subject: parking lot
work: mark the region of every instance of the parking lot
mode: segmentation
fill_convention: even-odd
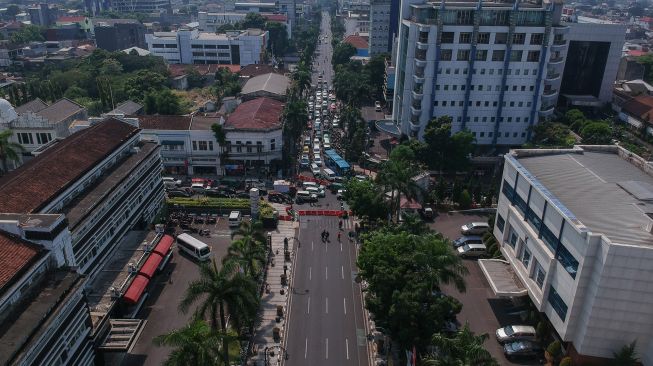
[[[499,327],[515,324],[522,324],[523,322],[518,315],[511,315],[511,307],[513,306],[509,300],[499,298],[494,294],[475,259],[467,259],[463,262],[470,273],[465,277],[466,283],[466,292],[460,293],[452,286],[444,286],[443,291],[458,299],[463,305],[462,311],[457,317],[461,325],[469,323],[471,330],[477,334],[487,333],[489,338],[485,343],[486,347],[501,365],[540,365],[539,360],[528,360],[508,361],[504,356],[502,347],[495,339],[495,332]],[[452,241],[461,236],[460,229],[462,225],[471,222],[487,222],[487,216],[483,216],[457,213],[442,213],[429,225]]]
[[[161,365],[167,358],[170,349],[156,347],[152,342],[153,338],[159,335],[164,334],[187,325],[195,308],[190,309],[187,314],[183,314],[178,311],[178,305],[189,283],[199,277],[199,268],[197,262],[175,249],[173,257],[163,272],[154,277],[148,298],[136,317],[148,320],[134,348],[127,354],[123,363],[125,365]],[[230,237],[231,231],[228,226],[226,217],[219,217],[215,224],[194,224],[196,228],[209,230],[210,236],[204,236],[192,235],[210,246],[215,260],[219,265],[224,256],[231,241]]]

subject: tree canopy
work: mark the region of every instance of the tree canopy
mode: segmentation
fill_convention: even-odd
[[[387,207],[383,199],[383,192],[372,182],[368,180],[360,181],[356,179],[350,179],[346,185],[345,200],[355,215],[366,219],[370,221],[381,220],[385,219],[388,212]]]
[[[450,173],[458,171],[463,171],[469,168],[470,162],[469,157],[473,151],[475,139],[471,133],[466,130],[457,132],[452,135],[451,132],[452,119],[448,116],[442,116],[431,120],[427,125],[424,132],[424,150],[420,155],[425,163],[431,168]]]
[[[344,42],[339,42],[333,50],[332,59],[332,64],[334,68],[340,65],[345,64],[349,62],[350,58],[356,54],[356,50],[351,44]]]

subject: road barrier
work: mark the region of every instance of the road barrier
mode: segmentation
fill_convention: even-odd
[[[345,215],[352,215],[352,211],[338,210],[301,210],[297,211],[300,216],[334,216],[341,217]]]

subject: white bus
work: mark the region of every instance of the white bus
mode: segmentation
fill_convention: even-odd
[[[230,216],[229,214],[228,221],[229,227],[233,227],[232,228],[241,226],[240,225],[242,220],[242,216],[240,211],[231,211]]]
[[[182,233],[177,236],[177,243],[179,250],[184,252],[196,259],[200,261],[205,261],[209,259],[211,255],[211,249],[208,245],[186,233]]]

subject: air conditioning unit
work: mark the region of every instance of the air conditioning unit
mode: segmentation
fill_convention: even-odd
[[[132,274],[137,272],[137,270],[134,264],[133,263],[129,263],[128,266],[128,271],[131,275]]]
[[[143,249],[145,252],[149,252],[151,250],[149,242],[146,240],[142,242]]]
[[[110,290],[112,298],[115,298],[120,297],[120,291],[116,288],[115,287],[111,287]]]

